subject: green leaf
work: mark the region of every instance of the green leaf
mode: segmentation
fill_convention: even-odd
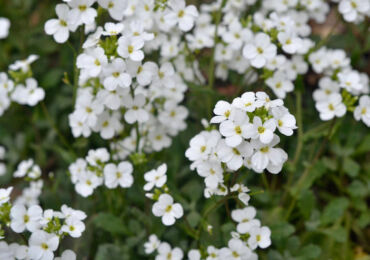
[[[367,195],[368,191],[366,187],[362,182],[358,180],[355,180],[349,185],[348,190],[351,196],[356,197],[365,197]]]
[[[343,164],[343,168],[344,172],[348,174],[348,175],[352,177],[356,177],[358,174],[360,170],[360,167],[358,163],[352,159],[348,157],[344,159]]]
[[[340,227],[333,227],[335,228],[326,229],[321,232],[327,235],[336,241],[340,243],[342,243],[346,242],[347,238],[347,233],[345,229],[346,228]]]
[[[125,255],[124,250],[117,246],[118,245],[108,244],[103,244],[98,247],[98,250],[96,256],[95,255],[95,260],[108,260],[106,259],[113,260],[124,260],[129,259],[129,256]]]
[[[295,231],[295,227],[287,222],[281,222],[275,224],[270,227],[271,229],[271,235],[272,239],[276,240],[280,240],[284,238],[286,238],[293,234]]]
[[[321,254],[321,249],[319,246],[312,244],[308,244],[310,245],[304,246],[304,247],[300,249],[300,253],[298,258],[297,259],[301,260],[305,260],[318,259]]]
[[[129,234],[129,232],[126,228],[125,225],[121,219],[109,213],[100,213],[94,218],[93,222],[95,226],[103,230],[113,234]]]
[[[315,197],[312,191],[310,190],[306,190],[302,192],[298,202],[298,207],[301,213],[305,219],[308,219],[310,216],[313,209],[315,205]]]
[[[341,218],[345,211],[349,205],[349,202],[347,198],[341,197],[343,198],[336,198],[332,200],[324,210],[324,211],[321,217],[321,224],[323,225],[327,225],[333,223],[338,219]]]
[[[191,227],[195,228],[198,224],[201,218],[200,214],[194,211],[192,211],[187,217],[187,219]]]

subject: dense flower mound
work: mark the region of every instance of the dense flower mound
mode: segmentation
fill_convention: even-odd
[[[135,259],[150,257],[160,260],[256,260],[261,255],[271,259],[321,259],[315,245],[305,247],[307,240],[316,240],[319,235],[330,235],[330,245],[358,235],[357,246],[365,240],[353,218],[360,219],[363,228],[370,223],[366,202],[368,180],[365,176],[352,181],[359,173],[360,167],[351,157],[359,156],[368,151],[368,137],[359,148],[343,146],[344,138],[336,140],[329,149],[325,150],[347,114],[353,113],[352,124],[361,127],[370,127],[370,96],[369,77],[359,69],[344,49],[327,47],[328,38],[314,39],[312,24],[323,24],[333,12],[351,29],[363,24],[365,35],[370,17],[370,0],[291,0],[216,0],[187,5],[185,0],[65,0],[55,5],[55,15],[43,23],[43,30],[50,41],[71,47],[74,59],[67,61],[74,73],[65,72],[62,81],[70,90],[70,107],[62,107],[65,118],[63,129],[53,119],[43,99],[53,95],[37,72],[35,66],[45,58],[34,53],[23,60],[17,60],[0,74],[0,116],[5,116],[14,106],[28,117],[32,107],[32,128],[38,140],[34,144],[31,135],[14,135],[8,143],[14,143],[16,154],[0,145],[0,177],[10,172],[11,185],[0,190],[0,259],[63,260],[88,259],[108,259],[110,253]],[[323,176],[326,168],[339,174],[331,174],[324,193],[308,190],[315,181]],[[0,17],[0,41],[4,40],[13,33],[10,19]],[[75,192],[68,204],[57,194],[68,185]],[[88,249],[73,244],[85,234],[94,240]],[[302,122],[307,114],[319,125],[309,130]],[[43,113],[53,131],[45,135],[46,125],[36,123]],[[61,161],[45,163],[49,150],[57,153]],[[52,207],[45,206],[50,194],[56,196],[59,204]],[[313,207],[326,200],[331,200],[323,213]],[[333,162],[329,155],[321,158],[324,152],[337,154],[341,162]],[[313,232],[300,239],[292,235],[306,229]],[[19,148],[23,143],[31,147],[32,156]],[[42,143],[44,138],[47,142],[55,135],[61,143]],[[346,196],[353,193],[355,197],[351,206]],[[263,190],[255,183],[261,179],[264,185]],[[294,221],[289,223],[296,208],[300,215],[294,215]],[[352,217],[350,210],[363,210]],[[313,90],[306,87],[308,81],[313,82]],[[223,215],[215,213],[221,206]],[[253,196],[263,193],[265,197],[257,198]],[[323,137],[324,141],[308,142]],[[63,179],[55,178],[54,170]],[[349,181],[353,187],[346,189]]]

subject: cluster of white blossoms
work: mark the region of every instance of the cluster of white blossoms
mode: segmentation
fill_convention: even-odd
[[[9,20],[9,19],[2,17],[0,17],[0,39],[4,39],[8,37],[9,33],[9,29],[11,24]]]
[[[293,135],[293,130],[297,128],[295,118],[283,104],[281,99],[271,100],[267,94],[263,92],[246,92],[240,97],[235,98],[231,104],[225,101],[219,101],[216,105],[214,111],[215,115],[210,122],[220,124],[219,130],[203,131],[191,139],[190,146],[186,152],[186,156],[192,163],[191,168],[196,169],[199,175],[205,178],[205,183],[207,188],[205,192],[210,194],[224,192],[226,187],[222,185],[224,180],[223,176],[225,171],[236,171],[243,166],[252,169],[256,172],[261,173],[266,169],[271,173],[276,174],[280,172],[284,163],[287,159],[287,153],[282,149],[276,147],[280,140],[279,136],[275,132],[279,132],[284,135],[289,136]]]
[[[331,1],[339,3],[338,8],[339,11],[342,15],[345,21],[349,22],[358,23],[363,22],[366,18],[370,17],[370,0],[333,0]]]
[[[254,251],[258,248],[265,249],[271,245],[271,232],[269,228],[265,226],[261,226],[260,220],[256,219],[256,209],[250,206],[244,208],[232,210],[231,216],[236,225],[236,231],[231,232],[231,238],[228,242],[228,247],[218,248],[210,245],[206,248],[189,250],[187,255],[189,260],[234,260],[238,259],[245,260],[254,260],[259,258]],[[178,247],[172,248],[169,243],[160,241],[156,235],[152,234],[144,245],[145,251],[147,255],[154,253],[156,254],[155,260],[179,260],[183,259],[184,253],[182,249]]]
[[[175,32],[180,37],[182,32],[192,29],[197,12],[194,6],[185,6],[185,0],[172,0],[155,12],[155,1],[97,1],[99,6],[108,10],[110,15],[117,23],[108,22],[104,26],[86,31],[87,34],[92,32],[83,44],[83,53],[79,54],[76,61],[76,65],[79,70],[79,78],[75,110],[69,117],[69,121],[74,137],[88,137],[94,132],[98,132],[103,139],[116,139],[111,148],[115,150],[116,158],[125,159],[129,153],[142,151],[146,152],[159,151],[171,145],[171,138],[186,128],[185,120],[188,115],[188,110],[179,104],[184,98],[184,92],[188,89],[182,77],[187,80],[203,80],[197,65],[189,65],[181,55],[172,60],[172,56],[163,55],[159,63],[144,60],[145,54],[161,49],[162,52],[172,52],[173,46],[167,46],[165,51],[163,42],[169,34]],[[75,0],[57,6],[57,13],[60,19],[48,21],[45,27],[47,33],[53,34],[56,39],[67,39],[70,31],[74,31],[80,25],[84,24],[88,27],[94,28],[94,23],[96,11],[93,6],[96,1],[83,1]],[[79,19],[75,22],[77,10],[80,10]],[[80,18],[91,15],[91,20]]]
[[[45,93],[43,89],[38,86],[37,80],[32,77],[31,63],[38,59],[38,55],[31,55],[25,60],[20,60],[9,66],[9,75],[4,72],[0,72],[0,117],[8,109],[12,101],[22,105],[34,106],[38,104],[45,97]]]
[[[183,216],[183,209],[180,203],[175,203],[173,198],[170,194],[169,195],[170,191],[166,184],[167,178],[166,172],[167,172],[167,164],[162,164],[156,169],[149,171],[144,174],[144,178],[146,182],[144,186],[144,191],[150,191],[154,189],[154,193],[147,193],[145,196],[156,201],[153,205],[152,210],[153,214],[158,217],[161,217],[162,223],[167,226],[174,225],[175,221]]]
[[[308,67],[303,55],[307,53],[314,44],[308,37],[311,31],[307,21],[317,15],[316,9],[310,13],[293,10],[297,3],[290,6],[291,11],[278,5],[284,5],[284,1],[263,1],[262,9],[251,16],[246,21],[242,19],[242,15],[248,11],[248,6],[253,5],[256,1],[227,1],[225,6],[221,8],[222,1],[216,1],[215,3],[202,5],[200,14],[192,34],[186,34],[189,48],[193,51],[205,48],[215,47],[216,77],[224,80],[228,78],[230,71],[234,71],[241,75],[246,83],[253,83],[260,73],[267,86],[280,98],[285,98],[287,93],[293,91],[294,87],[293,82],[298,75],[307,73]],[[212,19],[212,12],[221,9],[223,15],[220,23],[216,26]],[[308,8],[303,4],[300,8]]]
[[[1,225],[9,226],[12,231],[20,234],[24,237],[25,234],[29,234],[28,245],[16,243],[9,244],[5,242],[0,242],[0,259],[19,259],[46,260],[61,259],[65,260],[70,259],[76,259],[75,253],[70,250],[64,251],[60,258],[54,258],[54,253],[58,248],[61,240],[67,236],[75,238],[80,237],[85,229],[85,225],[82,221],[87,217],[85,213],[79,210],[75,210],[65,205],[61,207],[60,211],[55,211],[51,209],[44,210],[38,205],[27,206],[20,204],[11,205],[10,201],[10,197],[13,187],[5,189],[0,189],[0,221]],[[5,231],[0,229],[2,237]]]
[[[119,187],[124,188],[128,188],[133,185],[134,179],[132,175],[133,167],[131,163],[127,161],[122,161],[117,164],[110,161],[110,154],[106,148],[100,148],[98,149],[89,151],[85,159],[81,158],[77,159],[74,163],[69,166],[69,171],[71,175],[71,179],[77,193],[84,197],[90,196],[96,188],[104,184],[107,188],[112,189]]]
[[[314,91],[313,96],[316,103],[316,108],[320,113],[320,118],[323,120],[330,120],[336,117],[342,117],[346,114],[347,110],[353,112],[356,120],[362,120],[370,128],[370,109],[369,94],[370,90],[369,85],[369,78],[365,73],[361,73],[351,68],[349,59],[344,51],[339,49],[334,50],[323,47],[318,50],[310,54],[308,58],[312,67],[315,72],[325,75],[319,80],[319,88]],[[358,105],[356,106],[357,99],[359,99]]]
[[[23,160],[18,166],[17,169],[14,173],[13,176],[16,178],[21,178],[26,177],[30,179],[38,179],[41,175],[41,169],[38,165],[34,163],[33,159]]]

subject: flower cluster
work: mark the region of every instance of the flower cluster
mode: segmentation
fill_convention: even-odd
[[[110,155],[106,148],[100,148],[98,149],[89,151],[85,159],[81,158],[77,159],[74,163],[70,165],[69,170],[72,182],[75,186],[76,192],[85,197],[90,196],[96,188],[104,184],[107,188],[112,189],[119,187],[124,188],[128,188],[133,185],[134,179],[132,175],[133,167],[131,163],[126,161],[123,161],[118,164],[110,162]]]
[[[183,209],[180,203],[174,203],[174,199],[172,197],[169,193],[169,189],[166,184],[167,178],[166,172],[167,170],[167,164],[162,164],[156,169],[149,171],[144,174],[144,178],[146,182],[144,186],[144,191],[151,191],[154,187],[154,193],[147,193],[146,196],[156,201],[153,205],[152,210],[153,214],[158,217],[161,217],[162,223],[167,226],[174,225],[175,221],[183,216]]]
[[[231,238],[228,242],[228,247],[218,248],[211,245],[204,249],[190,249],[187,255],[189,260],[201,260],[206,259],[221,260],[231,260],[240,259],[247,260],[258,259],[257,254],[253,251],[259,248],[263,249],[271,246],[271,232],[269,228],[261,225],[260,221],[256,217],[256,209],[250,206],[245,208],[232,210],[231,215],[236,224],[236,232],[231,232]],[[156,260],[162,260],[166,259],[175,260],[180,260],[184,258],[184,253],[182,249],[178,247],[172,248],[169,243],[160,241],[154,233],[144,245],[145,253],[148,254],[156,253]]]
[[[256,13],[245,22],[241,17],[250,5],[256,1],[229,1],[222,9],[221,0],[209,5],[205,4],[200,7],[202,11],[192,34],[187,34],[186,37],[190,50],[195,51],[204,48],[215,47],[216,77],[226,80],[230,71],[235,71],[243,77],[245,82],[254,82],[258,73],[263,69],[262,76],[266,81],[266,85],[280,98],[285,98],[286,93],[293,91],[294,87],[293,82],[299,75],[307,72],[308,67],[303,57],[314,44],[307,36],[311,33],[308,24],[310,16],[318,15],[315,9],[310,15],[304,12],[298,12],[293,8],[297,3],[284,7],[283,1],[263,1],[263,7],[261,11]],[[212,15],[213,10],[221,10],[223,15],[219,25],[213,24]],[[266,11],[274,11],[265,15]],[[292,9],[287,13],[288,7]],[[304,4],[299,8],[305,8]]]
[[[80,237],[85,228],[83,220],[87,217],[85,213],[79,210],[75,210],[65,205],[61,207],[60,211],[55,211],[51,209],[43,210],[38,204],[27,207],[21,204],[11,205],[10,200],[10,194],[13,188],[12,187],[5,189],[0,189],[0,223],[9,226],[16,233],[22,233],[22,236],[27,237],[24,235],[30,233],[28,241],[28,245],[24,245],[16,243],[8,244],[5,242],[1,242],[0,247],[0,255],[1,259],[39,259],[50,260],[54,259],[54,252],[58,249],[60,241],[66,236],[70,236],[74,238]],[[73,251],[67,250],[62,254],[61,259],[77,259]]]
[[[30,67],[31,62],[32,63],[39,58],[37,55],[31,55],[25,60],[17,61],[13,64],[9,66],[9,75],[4,72],[0,72],[0,117],[7,110],[10,105],[11,101],[15,102],[22,105],[34,106],[38,104],[45,97],[45,93],[43,89],[38,86],[37,80],[32,77],[32,71]]]
[[[338,8],[339,12],[343,15],[344,20],[348,22],[359,23],[363,21],[366,17],[370,17],[370,12],[369,14],[370,6],[370,1],[368,0],[331,0],[334,2],[339,2]]]
[[[319,111],[321,120],[329,120],[335,117],[342,117],[346,114],[347,110],[354,112],[355,120],[362,120],[366,125],[370,127],[370,113],[369,94],[370,90],[369,85],[369,79],[367,75],[352,69],[350,65],[350,59],[348,58],[343,50],[334,50],[323,47],[309,55],[309,60],[312,67],[315,72],[325,74],[319,81],[319,88],[314,91],[313,96],[316,103],[316,109]],[[360,101],[357,107],[355,105],[359,97]]]
[[[205,183],[207,188],[216,193],[223,181],[223,174],[225,170],[236,171],[243,166],[252,169],[256,172],[261,173],[266,169],[271,173],[275,174],[280,172],[284,163],[287,159],[287,154],[280,148],[276,147],[280,140],[279,136],[274,131],[279,131],[282,135],[291,136],[296,128],[296,121],[294,117],[283,104],[281,99],[271,100],[267,94],[263,92],[246,92],[241,97],[235,98],[231,104],[225,101],[219,101],[216,105],[214,111],[215,115],[210,122],[220,124],[219,130],[204,131],[192,138],[190,142],[190,146],[186,152],[186,156],[192,163],[191,168],[196,169],[199,175],[205,178]]]
[[[13,176],[16,178],[22,178],[26,176],[27,178],[32,179],[38,179],[41,175],[41,169],[38,165],[34,163],[33,159],[23,160],[18,166],[17,169],[14,173]]]

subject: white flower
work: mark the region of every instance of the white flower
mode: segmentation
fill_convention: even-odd
[[[261,248],[266,248],[270,246],[271,244],[270,235],[271,237],[271,232],[269,228],[267,227],[262,227],[254,226],[249,232],[250,236],[248,240],[248,246],[253,250],[257,248],[257,246]]]
[[[353,22],[357,19],[359,14],[357,13],[361,13],[366,14],[368,11],[370,7],[369,1],[367,0],[341,0],[338,7],[339,12],[343,14],[345,20],[349,22]]]
[[[98,0],[99,5],[108,10],[109,13],[112,18],[118,21],[121,21],[123,18],[125,9],[127,8],[127,0]]]
[[[10,199],[10,193],[12,192],[13,188],[14,187],[9,187],[5,189],[0,189],[0,206],[5,203],[7,203]]]
[[[153,234],[149,236],[149,241],[148,241],[145,243],[144,244],[145,252],[146,254],[150,254],[154,252],[158,248],[161,243],[161,242],[156,235]]]
[[[220,163],[209,161],[211,162],[205,162],[201,164],[197,167],[197,171],[200,176],[205,178],[204,183],[205,181],[206,186],[212,189],[216,189],[217,188],[219,183],[223,183],[223,170],[220,164]]]
[[[278,35],[278,39],[281,44],[282,44],[282,48],[286,53],[291,54],[292,54],[296,53],[299,48],[301,48],[302,42],[300,38],[295,36],[294,35],[294,34],[286,32],[280,32]]]
[[[171,249],[171,247],[168,243],[164,242],[162,242],[158,248],[157,251],[158,251],[158,255],[156,256],[155,260],[181,260],[183,257],[183,251],[179,248],[177,247],[173,249]]]
[[[88,49],[83,53],[78,56],[76,64],[78,68],[82,69],[82,73],[86,73],[88,76],[92,77],[96,77],[101,73],[102,69],[102,68],[106,66],[108,61],[103,48],[98,47],[93,49]]]
[[[20,104],[32,106],[34,106],[40,101],[44,99],[45,95],[45,94],[44,90],[40,87],[38,87],[38,85],[37,81],[33,78],[30,78],[26,79],[26,86],[20,84],[16,86],[14,91],[11,96],[11,98],[15,101]]]
[[[128,38],[123,36],[119,38],[118,43],[117,51],[120,56],[124,58],[129,58],[134,61],[142,61],[144,58],[144,54],[142,50],[140,49],[142,49],[144,45],[144,41],[139,38]]]
[[[261,68],[265,66],[269,60],[275,57],[277,50],[276,46],[270,42],[270,38],[267,34],[263,33],[257,33],[257,34],[254,38],[252,43],[247,44],[243,49],[243,56],[249,60],[250,60],[252,66],[257,68]]]
[[[253,119],[253,123],[246,126],[244,132],[245,130],[245,136],[246,138],[259,139],[262,143],[267,144],[271,142],[273,138],[273,134],[276,128],[276,124],[274,119],[269,119],[263,123],[260,117],[256,116]]]
[[[258,139],[251,142],[252,145],[256,151],[251,158],[251,162],[253,170],[260,173],[265,169],[274,174],[276,174],[280,172],[284,163],[288,157],[286,153],[280,148],[274,148],[274,146],[280,142],[280,138],[274,134],[272,141],[268,144],[261,143]]]
[[[229,119],[231,112],[232,108],[231,104],[225,101],[221,100],[217,102],[215,107],[213,111],[216,116],[215,116],[211,119],[210,123],[220,123],[228,119]]]
[[[231,147],[235,147],[237,146],[242,142],[243,138],[247,138],[247,137],[249,133],[247,132],[249,119],[244,112],[240,111],[235,111],[235,115],[234,113],[231,119],[233,120],[227,120],[221,123],[219,129],[220,127],[220,133],[226,138],[225,140],[227,145]]]
[[[253,207],[245,207],[247,208],[233,210],[231,214],[233,220],[237,222],[238,223],[237,227],[237,231],[242,234],[246,234],[250,231],[252,227],[256,226],[260,227],[260,221],[256,219],[255,220],[256,213],[256,209]]]
[[[69,37],[69,31],[72,31],[73,28],[72,19],[69,7],[65,4],[58,4],[56,7],[56,13],[58,17],[58,19],[54,19],[48,20],[45,24],[45,30],[46,34],[51,35],[53,35],[54,38],[57,43],[63,43],[67,41]]]
[[[343,117],[346,112],[346,107],[342,102],[342,98],[341,94],[337,93],[332,93],[328,98],[327,100],[320,101],[315,104],[316,108],[320,113],[320,118],[325,121],[330,120],[335,117]]]
[[[354,112],[354,116],[357,121],[362,120],[369,128],[370,126],[370,97],[368,96],[361,96],[359,100],[359,105],[355,108]]]
[[[328,77],[322,77],[319,82],[319,87],[321,88],[316,89],[313,93],[313,97],[316,102],[327,100],[332,93],[339,93],[340,88],[339,84],[335,81]]]
[[[194,25],[194,21],[198,16],[199,15],[197,10],[195,6],[193,5],[186,6],[186,4],[184,0],[170,0],[169,5],[171,9],[168,14],[165,15],[164,20],[165,18],[165,23],[170,24],[168,25],[173,26],[178,23],[180,30],[184,31],[185,32],[190,31]]]
[[[178,203],[174,203],[173,198],[168,194],[161,194],[159,197],[158,201],[153,205],[152,211],[154,215],[158,217],[162,217],[162,223],[167,226],[173,225],[174,224],[176,219],[181,218],[183,215],[183,210],[182,206]]]
[[[208,258],[207,256],[206,260],[218,260],[219,258],[219,249],[218,249],[213,246],[208,246],[207,248]]]
[[[276,125],[279,131],[283,134],[287,136],[291,136],[293,134],[293,130],[297,128],[296,124],[296,120],[294,116],[288,112],[288,109],[284,107],[276,107],[271,109],[271,112],[274,117],[276,121]]]
[[[235,260],[244,259],[248,259],[248,258],[251,254],[251,250],[239,239],[232,238],[228,243],[228,248],[224,248],[220,249],[220,259]]]
[[[125,113],[124,117],[127,123],[132,124],[136,122],[140,123],[145,122],[149,120],[149,113],[143,108],[146,102],[146,97],[142,94],[136,94],[133,99],[130,95],[125,98],[124,103],[124,104],[127,109],[126,113]]]
[[[191,260],[201,260],[201,255],[199,250],[195,249],[191,249],[188,253],[188,259]]]
[[[167,165],[165,164],[161,164],[157,169],[149,171],[144,174],[144,178],[147,183],[144,185],[144,189],[145,191],[149,191],[154,187],[160,188],[166,183],[167,179],[166,170],[167,172]]]
[[[338,74],[339,82],[340,82],[339,85],[344,88],[348,90],[350,92],[356,91],[360,91],[363,87],[361,80],[360,75],[357,71],[348,71],[346,72],[342,72]]]
[[[226,163],[227,167],[235,171],[239,169],[242,166],[243,162],[243,158],[251,156],[253,152],[253,148],[249,142],[245,141],[244,141],[239,145],[235,147],[229,147],[225,142],[221,141],[217,147],[217,153],[222,162]]]
[[[54,260],[76,260],[77,258],[76,254],[71,250],[67,249],[68,250],[63,251],[62,255],[59,257],[54,258]]]
[[[13,176],[17,178],[21,178],[25,176],[27,176],[26,175],[34,163],[33,159],[29,159],[21,162],[18,166],[16,171],[15,171]]]
[[[62,232],[67,233],[72,237],[75,238],[77,238],[81,236],[83,231],[85,230],[85,224],[77,218],[69,217],[68,219],[67,217],[61,229]]]
[[[253,92],[246,92],[240,97],[235,98],[232,103],[233,106],[238,108],[244,111],[248,112],[252,112],[256,109],[256,105],[255,101],[256,101],[255,93]]]
[[[10,70],[15,71],[19,70],[19,69],[23,72],[28,72],[30,68],[30,65],[39,58],[39,56],[34,54],[30,55],[29,56],[27,59],[23,60],[17,60],[13,65],[12,63],[9,67]]]
[[[117,165],[116,165],[112,163],[107,164],[104,168],[104,173],[105,185],[109,188],[116,188],[118,185],[123,188],[127,188],[132,186],[134,180],[132,175],[133,169],[132,164],[128,162],[121,162]]]
[[[293,91],[294,87],[293,83],[289,80],[287,79],[285,74],[279,71],[274,73],[273,77],[269,78],[266,80],[266,84],[270,87],[278,98],[282,98],[283,100],[286,96],[286,93],[289,92]]]
[[[10,214],[11,219],[11,223],[10,225],[13,231],[17,233],[21,233],[26,229],[31,232],[35,232],[40,226],[40,221],[42,217],[42,211],[41,207],[37,205],[31,206],[28,210],[22,205],[16,205],[12,207]]]
[[[125,62],[120,58],[115,58],[113,62],[104,68],[104,73],[106,77],[105,78],[103,84],[106,89],[110,91],[114,90],[118,87],[126,88],[130,86],[132,81],[131,76],[127,73],[125,72],[126,66]]]
[[[0,18],[0,39],[4,39],[7,38],[7,37],[9,33],[10,23],[9,19],[1,17]]]
[[[59,243],[59,237],[53,234],[50,234],[44,231],[40,230],[33,232],[29,240],[29,248],[28,255],[31,259],[38,260],[51,260],[55,257],[53,252],[57,250]]]
[[[106,36],[112,36],[120,34],[123,30],[124,28],[124,24],[120,23],[114,24],[116,23],[111,23],[107,22],[109,23],[105,23],[104,28],[104,30],[102,34]]]
[[[244,43],[250,41],[253,37],[253,35],[251,31],[247,28],[243,28],[240,22],[236,20],[229,25],[228,30],[223,33],[222,36],[223,40],[230,45],[231,48],[235,50],[239,50],[243,44]]]
[[[91,7],[95,2],[95,0],[71,0],[71,1],[67,3],[72,7],[71,13],[71,17],[73,17],[74,23],[74,28],[76,28],[82,24],[89,25],[93,24],[96,16],[97,16],[97,12],[95,8]]]
[[[94,189],[100,185],[101,185],[102,181],[102,179],[96,176],[94,173],[88,171],[83,175],[82,175],[75,186],[75,188],[76,192],[80,194],[81,196],[86,197],[90,196],[93,193]]]

